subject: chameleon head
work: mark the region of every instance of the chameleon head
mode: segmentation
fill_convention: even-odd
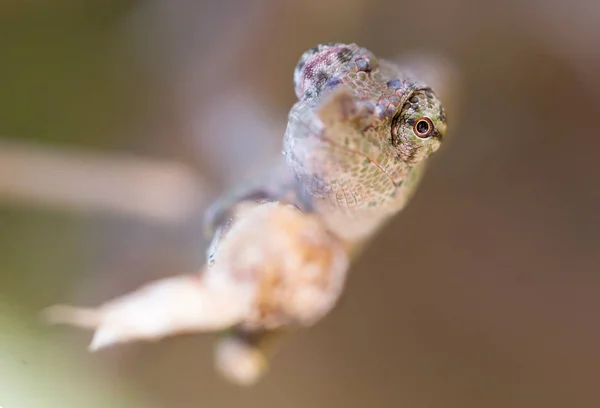
[[[292,108],[284,141],[284,152],[289,163],[312,197],[326,198],[335,206],[342,208],[378,207],[403,201],[417,177],[413,177],[426,159],[440,147],[446,131],[446,117],[440,100],[429,86],[405,74],[393,63],[376,58],[371,52],[356,45],[330,43],[318,46],[302,54],[294,74],[295,90],[299,100]]]

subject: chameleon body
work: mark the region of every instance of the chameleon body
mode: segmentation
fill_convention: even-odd
[[[310,326],[328,314],[342,293],[349,265],[380,228],[406,205],[419,183],[429,157],[441,146],[446,130],[446,118],[441,102],[431,88],[390,62],[378,59],[369,51],[356,45],[330,43],[317,46],[302,55],[294,73],[294,84],[298,102],[292,107],[283,141],[283,156],[267,175],[228,193],[207,210],[205,219],[212,242],[208,249],[208,263],[196,274],[174,276],[154,282],[126,295],[92,309],[57,305],[46,310],[47,320],[95,329],[90,349],[97,350],[116,343],[143,339],[152,340],[183,332],[222,332],[216,351],[216,363],[221,373],[239,384],[253,384],[265,371],[273,339],[295,327]]]
[[[250,199],[289,202],[303,210],[316,213],[332,232],[352,248],[358,247],[375,234],[385,221],[403,208],[415,191],[426,165],[426,159],[440,147],[446,130],[446,116],[440,100],[429,86],[403,72],[397,65],[376,57],[369,51],[354,44],[329,43],[316,46],[302,54],[294,73],[294,86],[298,101],[291,109],[283,143],[283,160],[264,178],[237,189],[217,202],[207,211],[205,222],[210,231],[223,224],[231,210],[239,202]]]
[[[298,100],[291,109],[283,141],[283,158],[263,177],[237,188],[214,203],[205,213],[205,226],[214,239],[208,251],[209,265],[222,236],[227,234],[231,220],[230,216],[238,204],[249,201],[262,202],[271,201],[289,203],[315,215],[345,246],[349,259],[356,258],[365,245],[390,218],[403,209],[413,195],[425,170],[427,159],[440,147],[446,132],[446,114],[439,98],[429,86],[405,72],[396,64],[376,57],[368,50],[353,44],[328,43],[316,46],[302,54],[294,73],[294,86]],[[256,330],[240,325],[227,332],[220,341],[217,356],[235,355],[234,363],[221,365],[220,371],[233,381],[240,383],[254,383],[264,372],[269,357],[282,334],[289,332],[290,328],[274,330]],[[239,370],[239,361],[252,361],[249,371]]]

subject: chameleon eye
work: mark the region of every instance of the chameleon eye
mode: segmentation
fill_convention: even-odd
[[[434,125],[430,119],[425,116],[417,121],[414,125],[413,130],[416,135],[420,138],[428,138],[432,133],[434,129]]]

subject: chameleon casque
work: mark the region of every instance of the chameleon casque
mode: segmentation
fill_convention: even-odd
[[[223,333],[217,349],[217,364],[228,377],[239,383],[252,384],[264,370],[269,341],[294,327],[313,325],[333,308],[342,290],[347,267],[365,245],[387,221],[405,206],[415,191],[429,158],[442,144],[446,131],[446,115],[441,102],[430,86],[408,74],[393,63],[376,57],[369,51],[354,44],[329,43],[316,46],[302,54],[294,73],[294,86],[298,101],[291,109],[283,141],[283,157],[265,176],[236,188],[218,200],[205,213],[206,230],[212,242],[207,252],[207,265],[199,275],[168,278],[93,310],[58,305],[48,311],[49,320],[97,329],[90,349],[137,339],[155,339],[179,332],[216,331]]]

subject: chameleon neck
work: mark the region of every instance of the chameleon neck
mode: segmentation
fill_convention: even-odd
[[[390,218],[402,210],[408,203],[412,197],[424,173],[426,164],[424,162],[409,169],[403,182],[397,188],[397,193],[395,199],[389,201],[384,204],[372,207],[349,208],[340,205],[329,197],[311,197],[313,209],[320,216],[331,231],[351,247],[360,246],[370,239],[386,222]]]

